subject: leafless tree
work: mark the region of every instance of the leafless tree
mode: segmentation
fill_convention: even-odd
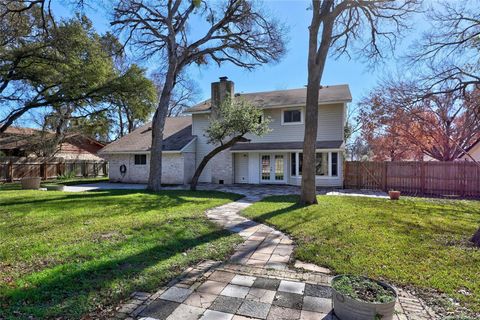
[[[173,0],[154,1],[150,0],[120,0],[114,10],[114,19],[111,24],[125,34],[127,41],[132,41],[141,52],[145,58],[155,57],[166,62],[166,70],[158,107],[153,119],[151,157],[148,187],[153,190],[161,190],[161,177],[163,130],[173,90],[181,73],[191,64],[201,65],[213,62],[219,65],[227,61],[242,68],[251,69],[260,64],[278,60],[284,52],[283,28],[279,23],[265,14],[250,1],[244,0],[227,0],[220,2],[215,2],[196,0],[189,1]],[[195,32],[191,32],[189,24],[193,18],[198,22]]]
[[[417,10],[420,0],[405,0],[401,1],[383,0],[312,0],[312,19],[309,28],[308,73],[305,132],[303,156],[303,170],[301,196],[300,203],[305,204],[312,204],[317,203],[316,197],[315,174],[315,148],[318,125],[318,103],[320,86],[327,56],[331,54],[337,57],[353,53],[366,60],[371,64],[375,64],[385,53],[385,49],[394,49],[401,32],[407,28],[407,19],[409,15]]]
[[[407,56],[421,72],[420,76],[424,89],[428,94],[470,90],[474,88],[480,89],[480,0],[471,1],[444,1],[431,6],[426,12],[426,19],[431,22],[431,27],[413,46],[413,51]]]
[[[192,106],[196,102],[197,102],[200,95],[200,90],[197,83],[193,80],[189,78],[185,73],[179,75],[171,95],[170,103],[169,104],[167,117],[173,117],[181,115],[183,111]],[[158,96],[160,96],[163,89],[163,81],[166,75],[161,72],[156,72],[151,76],[154,82],[157,89]]]

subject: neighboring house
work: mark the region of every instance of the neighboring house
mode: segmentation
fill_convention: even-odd
[[[475,160],[476,162],[480,162],[480,139],[467,149],[465,153],[462,154],[459,158],[459,160],[471,161]]]
[[[219,82],[212,83],[212,99],[201,103],[187,110],[191,117],[167,118],[164,134],[165,138],[164,153],[162,165],[162,183],[186,183],[190,181],[196,167],[201,161],[215,146],[207,143],[204,130],[209,126],[209,119],[216,106],[228,95],[249,100],[264,111],[264,116],[271,119],[270,132],[261,137],[250,135],[245,136],[251,141],[244,143],[238,143],[228,150],[222,152],[214,157],[205,168],[200,178],[200,182],[227,184],[237,183],[266,184],[282,184],[301,185],[302,156],[305,122],[306,88],[241,94],[234,94],[234,83],[223,76]],[[316,182],[318,186],[343,186],[343,177],[344,129],[347,103],[352,101],[348,84],[322,87],[319,94],[319,113],[317,139],[317,175]],[[100,153],[110,161],[110,179],[114,181],[137,182],[147,182],[150,156],[151,131],[148,124],[104,148]],[[181,143],[171,146],[172,139],[176,136]],[[123,164],[126,171],[121,173],[120,168]]]
[[[4,133],[0,134],[0,152],[6,156],[27,157],[34,157],[38,155],[32,149],[33,141],[40,140],[42,131],[30,128],[13,127],[9,127]],[[97,155],[97,152],[105,146],[105,144],[86,136],[78,134],[71,134],[65,138],[63,142],[61,143],[57,152],[54,156],[59,158],[63,158],[67,160],[102,160],[102,158]],[[53,135],[53,133],[49,133],[48,134]]]

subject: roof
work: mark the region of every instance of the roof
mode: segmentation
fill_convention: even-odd
[[[121,138],[111,143],[98,152],[102,154],[117,153],[140,152],[147,152],[151,150],[152,136],[151,122],[149,122]],[[163,141],[163,151],[179,151],[191,141],[195,138],[192,135],[192,118],[188,115],[183,117],[172,117],[166,118]]]
[[[231,147],[231,151],[248,151],[271,150],[302,150],[304,142],[302,140],[297,142],[284,142],[262,143],[238,143]],[[343,141],[340,140],[336,141],[316,141],[316,149],[340,149],[343,145]]]
[[[465,156],[478,145],[480,145],[480,138],[478,139],[458,156],[458,158],[464,157]]]
[[[52,131],[44,131],[37,129],[32,128],[16,127],[8,127],[4,132],[0,134],[0,149],[5,150],[12,150],[16,149],[23,150],[29,146],[32,142],[31,136],[37,136],[38,138],[49,137],[53,137],[55,133]],[[65,136],[62,142],[78,143],[83,141],[81,140],[86,140],[90,143],[98,146],[99,147],[104,147],[104,144],[94,139],[82,134],[76,133],[72,133]],[[43,137],[41,134],[45,134]]]
[[[235,94],[235,97],[242,97],[254,104],[262,108],[270,108],[288,106],[297,106],[306,104],[306,88],[301,88],[299,89],[280,90],[274,91],[249,93],[241,94]],[[352,98],[349,87],[346,83],[341,85],[323,86],[319,91],[319,104],[346,102],[351,102]],[[185,111],[188,113],[202,112],[209,111],[211,106],[210,100],[206,100]]]

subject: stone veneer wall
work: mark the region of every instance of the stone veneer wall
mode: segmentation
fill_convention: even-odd
[[[233,173],[233,158],[232,154],[229,149],[228,149],[221,152],[211,159],[211,175],[212,183],[219,183],[220,180],[224,180],[224,184],[233,184],[234,180]]]

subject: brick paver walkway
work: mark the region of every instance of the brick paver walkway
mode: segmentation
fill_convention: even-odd
[[[240,211],[266,196],[298,193],[297,187],[281,186],[217,186],[203,185],[201,189],[213,189],[243,194],[246,198],[206,211],[207,217],[225,228],[242,236],[245,241],[237,247],[235,252],[226,263],[207,261],[186,270],[178,277],[153,294],[137,292],[133,294],[131,300],[119,308],[117,315],[118,319],[169,320],[192,320],[196,319],[209,320],[280,319],[337,320],[332,310],[330,281],[331,277],[328,273],[292,270],[288,267],[294,247],[292,240],[284,234],[268,226],[254,222],[239,215]],[[399,289],[399,298],[396,308],[395,320],[436,319],[434,313],[419,299]]]

